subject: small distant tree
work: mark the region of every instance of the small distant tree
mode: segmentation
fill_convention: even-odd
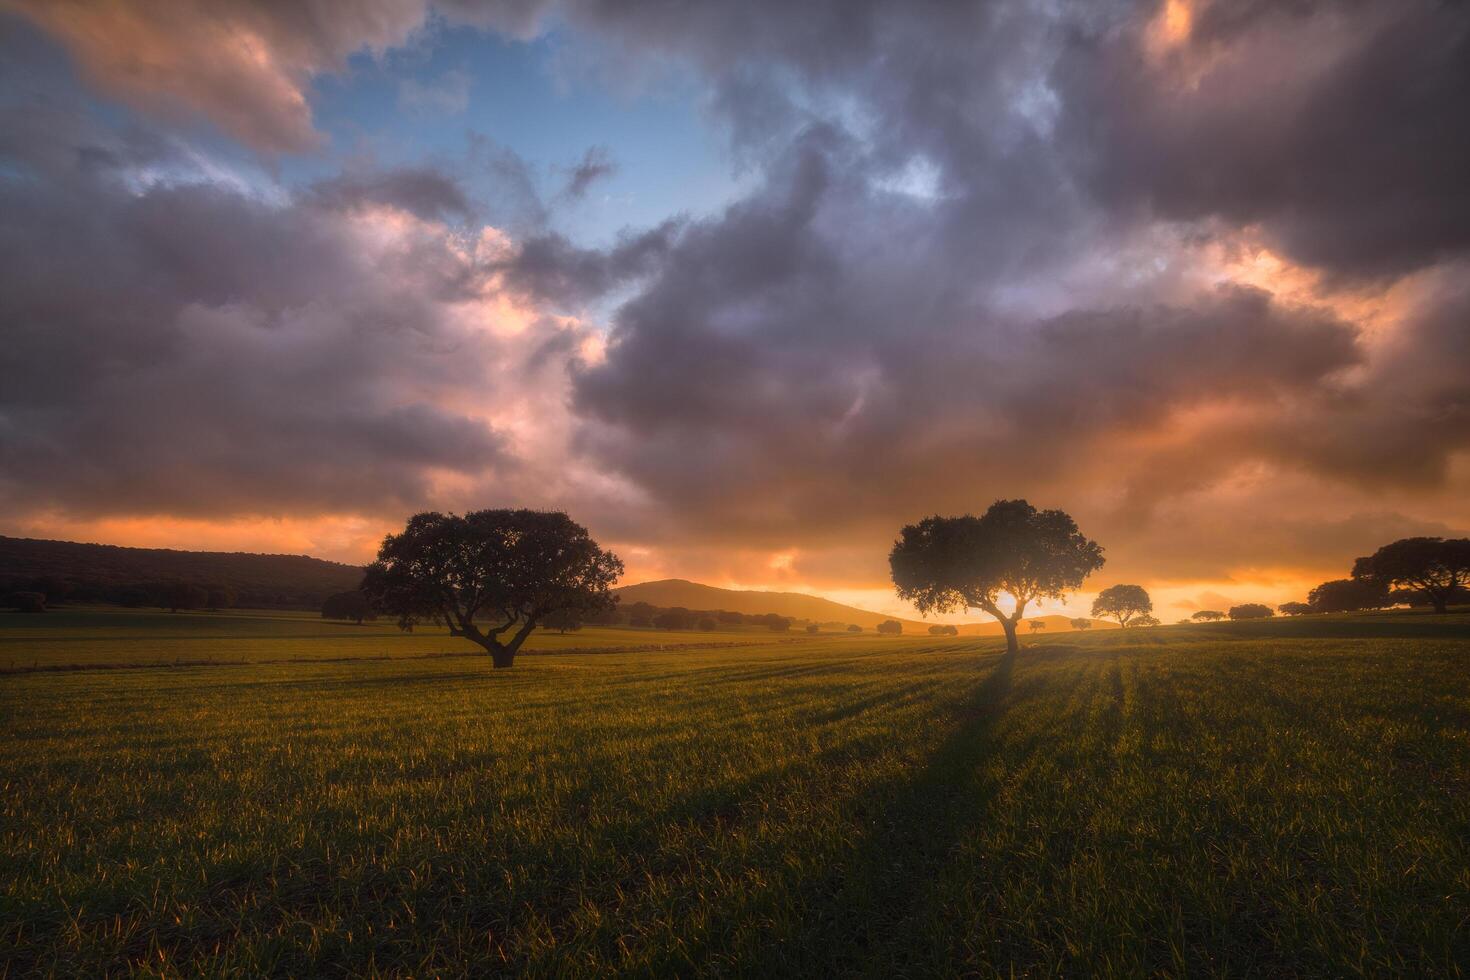
[[[809,634],[816,634],[820,632],[820,628],[818,624],[814,623],[810,623],[805,627],[805,631]]]
[[[717,628],[716,620],[708,616],[698,620],[697,627],[700,631],[709,632],[715,631]]]
[[[784,632],[789,631],[791,624],[791,619],[775,614],[768,614],[765,620],[767,627],[774,632]]]
[[[1029,628],[1031,633],[1035,633],[1046,629],[1046,623],[1041,620],[1031,620],[1028,622]]]
[[[1117,619],[1121,627],[1127,628],[1133,618],[1151,613],[1153,607],[1149,595],[1141,586],[1130,584],[1119,584],[1107,588],[1100,592],[1093,604],[1091,611],[1094,617],[1111,617]]]
[[[929,627],[927,632],[931,635],[940,636],[958,636],[958,627],[948,624],[937,624]]]
[[[1232,621],[1268,618],[1274,617],[1274,613],[1270,606],[1258,603],[1247,603],[1234,606],[1229,610],[1228,615]]]
[[[1300,602],[1288,602],[1278,605],[1277,611],[1286,616],[1295,616],[1307,614],[1317,611],[1311,604]]]
[[[1350,578],[1325,582],[1310,591],[1308,598],[1310,611],[1323,613],[1348,612],[1382,608],[1390,604],[1388,587],[1383,581],[1373,578]]]
[[[32,614],[41,613],[46,610],[46,595],[41,592],[25,590],[9,594],[7,605],[18,612]]]
[[[625,610],[632,625],[638,625],[631,622],[635,618],[643,621],[642,625],[647,626],[660,611],[657,607],[643,601],[638,601],[627,606]]]
[[[861,633],[863,629],[860,625],[855,624],[847,625],[847,631],[851,633]]]
[[[1447,539],[1436,537],[1417,537],[1403,539],[1384,546],[1372,555],[1357,559],[1352,572],[1353,579],[1376,581],[1386,589],[1397,587],[1417,590],[1429,599],[1437,613],[1446,613],[1452,596],[1470,581],[1470,539]]]
[[[332,595],[322,604],[322,618],[351,620],[360,625],[364,620],[376,618],[372,607],[367,595],[361,591],[353,590]]]
[[[1092,626],[1092,619],[1079,617],[1070,619],[1069,623],[1074,630],[1089,630]]]
[[[1136,615],[1131,624],[1133,628],[1153,627],[1161,625],[1160,620],[1148,613]]]
[[[1039,511],[1024,500],[999,500],[983,516],[931,517],[903,528],[890,554],[891,573],[899,596],[914,603],[921,613],[946,612],[958,608],[980,608],[1000,622],[1006,637],[1008,655],[1019,651],[1016,628],[1031,600],[1062,597],[1066,590],[1077,588],[1088,575],[1104,564],[1101,547],[1081,534],[1072,518],[1060,510]],[[1009,615],[1000,610],[1001,593],[1010,595],[1015,604]]]
[[[543,629],[554,630],[563,635],[569,632],[578,631],[583,628],[583,623],[574,611],[566,609],[559,609],[548,613],[544,618],[541,624]]]
[[[200,609],[205,606],[208,600],[208,591],[201,586],[183,581],[175,581],[167,584],[162,591],[161,604],[172,612]]]
[[[696,621],[693,613],[685,607],[672,607],[654,616],[652,621],[654,626],[662,629],[677,630],[685,630],[691,628]]]
[[[1224,620],[1227,617],[1225,612],[1213,610],[1199,610],[1192,614],[1191,619],[1196,622],[1212,622]]]
[[[896,636],[902,634],[902,623],[893,619],[888,619],[878,624],[876,630],[879,634]]]
[[[530,634],[549,615],[562,610],[579,617],[611,609],[615,601],[610,589],[624,569],[618,557],[601,549],[585,530],[563,513],[500,509],[472,512],[461,516],[427,512],[413,516],[402,533],[386,537],[375,562],[367,569],[362,588],[374,606],[398,616],[400,628],[409,629],[421,618],[445,624],[451,635],[466,638],[487,650],[496,669],[513,667],[515,654]]]
[[[731,625],[742,625],[745,621],[745,616],[739,612],[720,610],[715,614],[720,624]]]

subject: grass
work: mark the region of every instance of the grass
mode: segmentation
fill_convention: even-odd
[[[428,624],[406,633],[388,619],[361,624],[324,620],[317,614],[282,611],[171,612],[110,608],[60,607],[40,615],[0,614],[0,672],[66,669],[78,667],[233,664],[306,660],[374,659],[466,654],[485,656],[480,647]],[[668,631],[622,627],[590,627],[571,633],[536,631],[523,649],[530,653],[564,650],[611,650],[657,646],[689,647],[741,643],[778,642],[782,637],[768,630]]]
[[[1158,629],[1034,640],[1011,662],[992,640],[832,637],[729,648],[589,656],[551,650],[498,673],[479,659],[405,659],[25,674],[0,679],[0,974],[828,975],[1079,974],[1461,974],[1470,952],[1470,617],[1384,617]]]

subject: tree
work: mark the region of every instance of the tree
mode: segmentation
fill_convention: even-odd
[[[13,609],[22,613],[43,613],[46,608],[46,593],[34,591],[18,591],[10,594],[7,604]]]
[[[1279,605],[1277,608],[1282,615],[1293,616],[1308,614],[1317,611],[1311,604],[1300,602],[1287,602]]]
[[[1104,589],[1094,601],[1091,612],[1094,617],[1105,616],[1117,619],[1121,627],[1126,628],[1134,617],[1152,613],[1152,604],[1149,595],[1141,586],[1129,584],[1120,584]]]
[[[629,615],[629,626],[636,628],[649,628],[653,625],[652,620],[649,616],[638,613]]]
[[[542,628],[557,631],[561,634],[580,630],[584,624],[574,611],[566,609],[558,609],[546,615],[541,624]]]
[[[856,624],[852,624],[847,627],[847,631],[851,633],[862,633],[862,627]]]
[[[597,546],[586,530],[561,512],[497,509],[457,515],[426,512],[410,518],[403,533],[386,537],[361,586],[375,607],[398,616],[400,628],[409,629],[421,618],[443,623],[451,635],[466,638],[487,650],[495,668],[509,668],[525,639],[551,613],[562,611],[578,616],[608,611],[616,600],[609,590],[624,570],[621,560]],[[483,629],[476,620],[490,624]]]
[[[695,623],[695,618],[692,612],[684,607],[672,607],[654,616],[652,622],[654,626],[662,629],[677,630],[689,629]]]
[[[806,626],[805,629],[808,634],[816,634],[820,632],[820,627],[815,623],[811,623]]]
[[[1470,584],[1470,539],[1447,539],[1436,537],[1416,537],[1403,539],[1384,546],[1372,555],[1357,559],[1352,571],[1353,579],[1375,581],[1385,588],[1402,587],[1420,591],[1427,597],[1437,613],[1445,613],[1451,599],[1463,585]]]
[[[1073,629],[1081,631],[1090,629],[1092,625],[1092,620],[1088,618],[1080,618],[1072,618],[1069,622]]]
[[[1030,620],[1028,623],[1030,631],[1033,634],[1039,631],[1044,631],[1046,628],[1046,623],[1041,620]]]
[[[1222,620],[1226,618],[1226,613],[1214,610],[1199,610],[1192,614],[1191,619],[1197,622],[1213,622]]]
[[[958,630],[956,626],[945,624],[937,624],[929,627],[927,632],[931,635],[940,636],[958,636]]]
[[[890,567],[898,595],[914,604],[923,614],[979,607],[1001,623],[1010,655],[1020,650],[1015,628],[1031,600],[1062,597],[1067,590],[1075,588],[1104,562],[1101,547],[1081,534],[1072,518],[1060,510],[1039,511],[1023,500],[1001,500],[993,504],[983,516],[931,517],[904,528],[890,555]],[[1014,610],[1007,616],[999,607],[1001,592],[1014,599]]]
[[[745,616],[739,612],[722,610],[718,610],[716,614],[717,619],[721,624],[732,625],[739,625],[745,622]]]
[[[881,635],[901,635],[903,627],[898,620],[889,619],[877,624],[876,631]]]
[[[160,605],[174,612],[197,609],[204,607],[208,600],[208,592],[202,586],[182,581],[166,583],[161,592]]]
[[[207,588],[206,608],[210,610],[215,611],[231,607],[235,604],[236,596],[233,590],[227,586],[217,585]]]
[[[1144,613],[1138,615],[1132,621],[1133,628],[1151,627],[1160,626],[1160,620],[1150,614]]]
[[[323,618],[334,619],[352,620],[360,625],[364,620],[376,618],[368,597],[363,591],[353,590],[332,595],[323,603],[321,613]]]
[[[1354,579],[1350,578],[1324,582],[1309,592],[1308,601],[1310,611],[1319,613],[1346,612],[1382,608],[1390,603],[1386,584],[1375,578]]]
[[[717,625],[716,620],[708,616],[700,619],[696,626],[700,631],[707,632],[711,632],[717,630]]]
[[[1274,612],[1269,606],[1258,603],[1248,603],[1234,606],[1229,610],[1228,615],[1232,621],[1253,619],[1270,618],[1274,616]]]

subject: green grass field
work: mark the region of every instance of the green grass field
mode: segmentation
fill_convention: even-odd
[[[1011,662],[992,640],[831,637],[601,656],[544,648],[497,673],[481,658],[414,658],[451,646],[441,633],[401,637],[383,623],[347,638],[298,618],[276,628],[220,626],[223,617],[178,617],[175,633],[145,616],[149,639],[127,640],[126,612],[3,624],[10,655],[71,663],[240,657],[276,663],[10,674],[0,684],[0,975],[521,974],[953,975],[957,974],[1460,975],[1470,954],[1470,615],[1321,618],[1036,638]],[[290,662],[290,657],[339,656],[345,642],[392,654],[393,660]]]

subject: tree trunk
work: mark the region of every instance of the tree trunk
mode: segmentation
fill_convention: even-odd
[[[1007,648],[1007,655],[1014,655],[1018,653],[1019,649],[1019,645],[1015,622],[1012,621],[1008,618],[1001,618],[1001,624],[1005,633]]]
[[[1430,598],[1436,613],[1440,614],[1444,614],[1448,612],[1448,604],[1447,597],[1437,594],[1430,594]]]
[[[500,669],[513,667],[516,650],[497,643],[489,649],[494,669]]]

